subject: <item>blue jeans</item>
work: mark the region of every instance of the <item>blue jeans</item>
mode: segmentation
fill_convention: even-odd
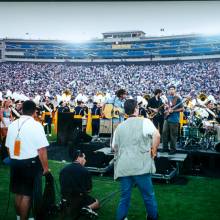
[[[127,215],[129,207],[130,199],[131,195],[132,187],[136,184],[141,194],[144,201],[145,207],[148,214],[148,218],[152,219],[153,220],[157,220],[158,216],[157,218],[158,213],[157,204],[156,200],[152,183],[151,176],[150,174],[146,174],[142,175],[122,177],[119,178],[120,182],[121,190],[121,196],[117,211],[116,219],[119,220],[123,220]]]

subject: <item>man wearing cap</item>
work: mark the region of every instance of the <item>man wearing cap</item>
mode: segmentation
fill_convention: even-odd
[[[49,172],[48,166],[47,153],[46,148],[49,144],[46,138],[42,125],[38,122],[34,120],[36,112],[36,104],[32,101],[28,100],[23,103],[22,110],[23,114],[20,118],[11,123],[8,128],[8,134],[6,140],[6,146],[9,150],[11,161],[11,171],[10,188],[11,192],[15,193],[15,207],[17,216],[17,220],[28,220],[29,210],[31,206],[31,201],[33,196],[33,192],[37,190],[38,196],[41,194],[41,189],[40,191],[42,171],[44,175]]]
[[[176,88],[174,85],[170,85],[172,86],[169,86],[168,94],[167,98],[168,102],[165,106],[165,110],[164,114],[165,118],[163,128],[162,134],[163,144],[163,151],[169,151],[170,154],[172,154],[176,152],[176,144],[178,136],[179,125],[180,117],[180,112],[184,111],[183,110],[183,106],[182,101],[180,97],[176,95]],[[170,141],[170,151],[168,144]]]

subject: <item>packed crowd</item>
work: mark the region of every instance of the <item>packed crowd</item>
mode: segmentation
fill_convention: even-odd
[[[42,95],[48,90],[53,97],[57,94],[62,94],[63,91],[68,88],[72,91],[75,97],[80,91],[89,96],[94,94],[98,91],[114,94],[114,92],[120,88],[123,88],[127,90],[131,96],[150,94],[157,88],[161,88],[164,92],[171,83],[176,85],[180,95],[185,95],[193,91],[196,93],[203,92],[207,94],[212,94],[219,101],[220,89],[220,60],[204,60],[202,61],[189,61],[173,63],[138,64],[99,64],[82,65],[70,64],[44,63],[26,63],[22,62],[14,63],[0,63],[0,72],[1,76],[0,81],[1,86],[0,91],[5,92],[9,89],[32,97],[35,93]]]

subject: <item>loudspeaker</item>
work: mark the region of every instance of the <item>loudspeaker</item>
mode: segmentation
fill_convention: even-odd
[[[81,150],[80,144],[81,146],[81,144],[90,142],[92,139],[92,137],[88,135],[84,132],[82,130],[80,127],[76,127],[72,132],[71,130],[68,140],[68,148],[69,156],[72,157],[72,154],[74,150],[79,149]]]
[[[168,158],[166,157],[159,157],[155,159],[156,173],[161,174],[169,174],[172,169],[171,163],[170,162]]]
[[[94,143],[90,142],[88,143],[83,143],[77,146],[76,149],[80,149],[84,154],[85,152],[86,160],[86,167],[92,167],[103,168],[107,166],[113,157],[113,155],[106,155],[102,152],[100,152],[96,151],[102,148],[107,147],[107,145],[103,143]]]
[[[73,132],[76,127],[78,127],[82,129],[82,120],[79,121],[79,120],[74,119],[74,113],[70,112],[66,113],[58,113],[58,117],[57,134],[57,140],[58,144],[65,145],[66,145],[71,137]]]
[[[82,143],[87,143],[91,141],[92,139],[92,137],[88,135],[84,132],[83,133],[82,128],[78,127],[75,127],[69,138],[69,142],[70,141],[76,146]]]

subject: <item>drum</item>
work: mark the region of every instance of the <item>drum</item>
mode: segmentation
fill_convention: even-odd
[[[182,129],[182,137],[186,138],[189,137],[189,126],[183,126]]]
[[[214,121],[209,121],[205,120],[207,121],[203,121],[203,128],[204,128],[206,133],[212,135],[216,135],[217,133],[217,124],[216,123],[218,122]]]
[[[199,129],[200,128],[194,127],[190,127],[189,132],[189,137],[192,138],[201,138],[201,133]]]
[[[215,148],[216,152],[220,152],[220,143],[219,141],[216,145],[215,143]]]
[[[203,123],[203,127],[206,129],[214,129],[215,125],[215,123],[217,122],[213,121],[204,120]]]
[[[202,119],[200,117],[196,116],[195,116],[191,118],[190,123],[192,126],[197,127],[202,127],[203,126]]]
[[[202,118],[200,119],[208,118],[209,114],[204,108],[196,108],[195,112],[197,117]]]
[[[183,113],[184,114],[184,118],[187,119],[190,115],[191,114],[190,110],[186,109]]]
[[[215,126],[216,128],[217,133],[216,136],[216,141],[219,142],[220,142],[220,124],[219,124]]]

